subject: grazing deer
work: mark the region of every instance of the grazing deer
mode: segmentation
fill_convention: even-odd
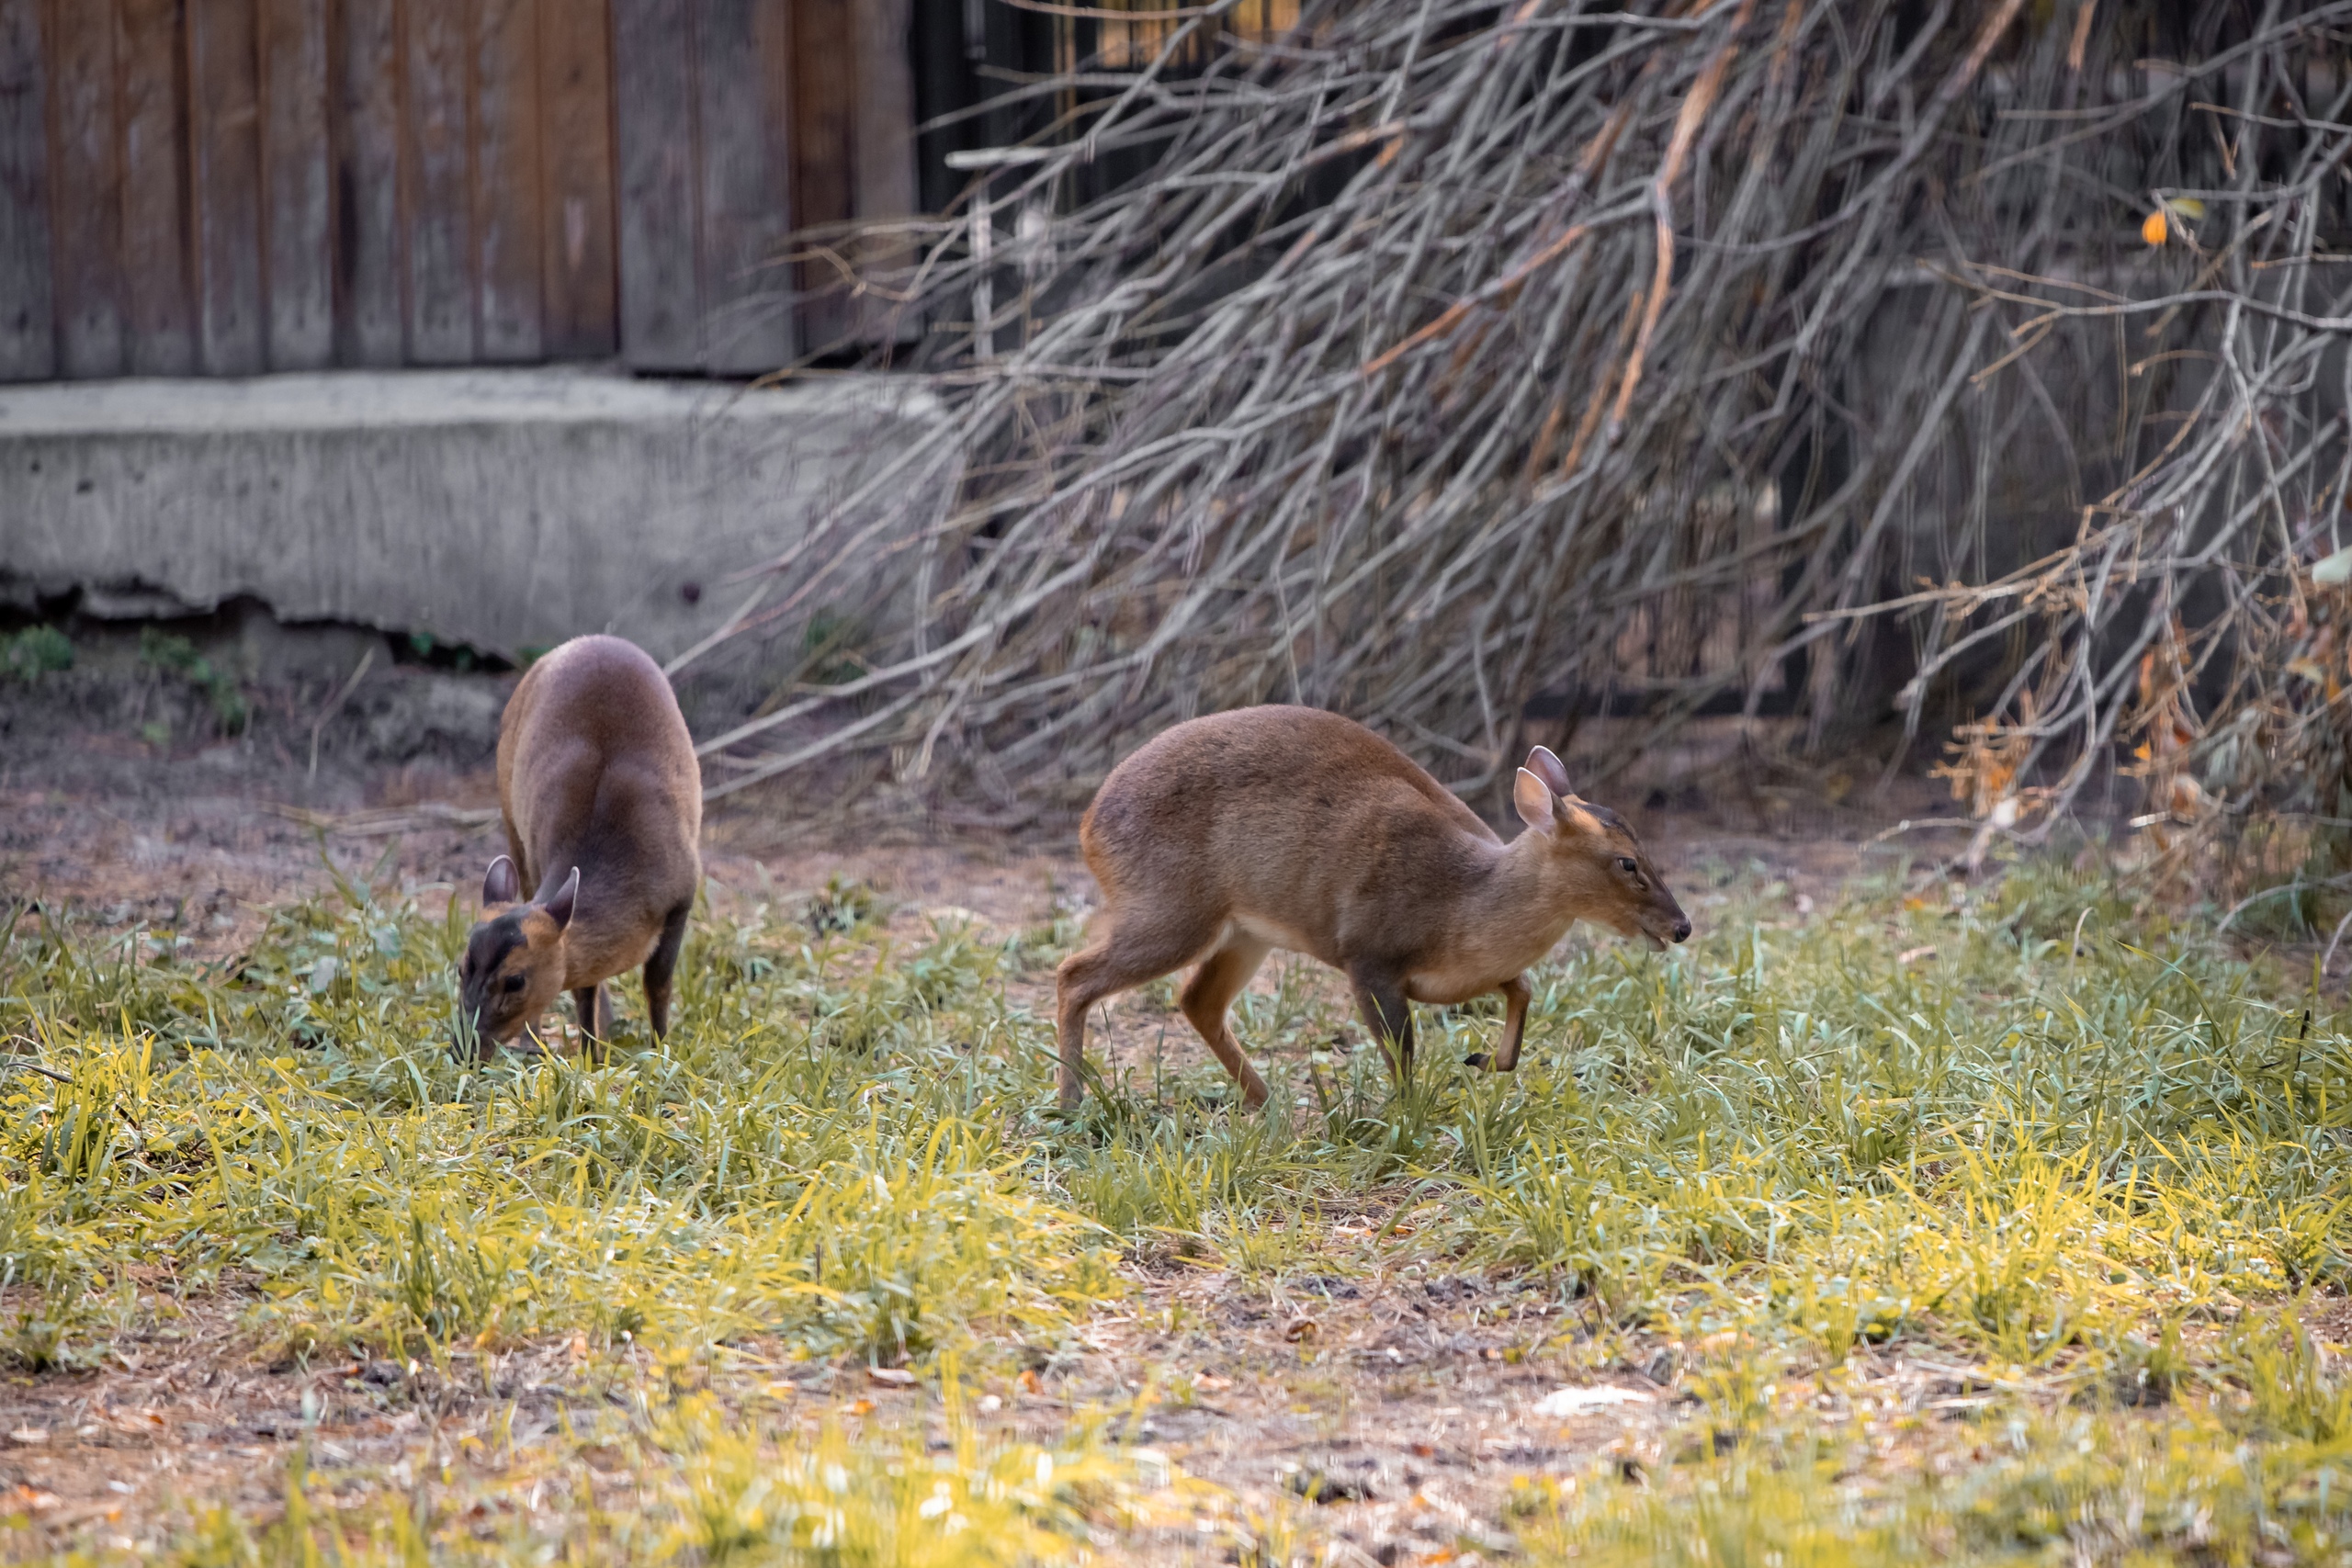
[[[534,663],[514,690],[502,718],[496,765],[509,854],[494,858],[484,878],[481,918],[469,934],[460,973],[460,1009],[479,1043],[512,1043],[569,988],[583,1034],[600,1041],[610,1022],[602,983],[642,964],[651,1032],[666,1034],[673,973],[700,880],[701,778],[691,739],[665,674],[643,650],[618,637],[589,635],[562,644]]]
[[[1080,825],[1081,848],[1102,893],[1110,931],[1057,970],[1059,1097],[1065,1109],[1080,1102],[1086,1012],[1099,1001],[1199,960],[1180,1005],[1254,1109],[1268,1092],[1228,1027],[1227,1010],[1272,947],[1310,954],[1347,975],[1365,1025],[1388,1050],[1401,1083],[1411,1071],[1410,1001],[1446,1005],[1499,990],[1508,1009],[1494,1070],[1515,1068],[1532,992],[1522,976],[1582,917],[1661,946],[1687,939],[1691,926],[1629,828],[1611,811],[1577,798],[1556,757],[1537,746],[1515,779],[1514,804],[1528,829],[1507,845],[1469,808],[1390,742],[1338,714],[1272,705],[1193,719],[1161,733],[1120,763],[1100,787]]]

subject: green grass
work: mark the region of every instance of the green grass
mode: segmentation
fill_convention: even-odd
[[[1110,1080],[1074,1120],[1052,1114],[1050,1026],[1007,995],[1077,940],[1068,922],[994,943],[956,924],[885,939],[870,896],[837,884],[814,905],[697,922],[665,1047],[628,1031],[607,1066],[532,1059],[462,1065],[447,1049],[462,916],[433,920],[362,886],[279,910],[241,964],[205,969],[149,932],[103,936],[26,911],[0,944],[0,1028],[50,1077],[0,1069],[0,1356],[22,1373],[91,1365],[207,1292],[233,1302],[255,1356],[456,1358],[574,1339],[614,1369],[673,1368],[622,1436],[643,1458],[637,1504],[466,1534],[389,1492],[322,1532],[367,1560],[542,1558],[554,1533],[579,1560],[981,1562],[1057,1560],[1139,1483],[1131,1462],[1073,1437],[1063,1490],[1020,1490],[1039,1452],[959,1427],[946,1453],[715,1416],[691,1371],[754,1343],[782,1357],[911,1365],[944,1391],[1049,1351],[1134,1284],[1119,1259],[1169,1254],[1227,1267],[1244,1288],[1363,1267],[1329,1219],[1371,1207],[1385,1259],[1531,1279],[1564,1308],[1529,1352],[1564,1373],[1668,1357],[1692,1403],[1660,1452],[1526,1479],[1508,1521],[1534,1562],[2337,1562],[2351,1536],[2352,1393],[2324,1336],[2352,1257],[2352,1045],[2338,997],[2275,962],[2233,955],[2199,919],[2140,915],[2113,886],[2030,865],[1986,891],[1872,885],[1810,923],[1726,871],[1689,951],[1664,957],[1581,942],[1542,972],[1521,1072],[1494,1079],[1458,1065],[1500,1026],[1491,1006],[1425,1014],[1419,1079],[1398,1094],[1329,988],[1303,970],[1243,1003],[1237,1029],[1273,1084],[1272,1111],[1247,1116],[1179,1018],[1153,1064]],[[1969,1367],[1991,1393],[1954,1416],[1860,1408],[1856,1361],[1897,1352]],[[196,1509],[183,1544],[189,1562],[289,1561],[311,1529],[299,1477],[277,1538]],[[1281,1561],[1312,1519],[1267,1522],[1242,1557]]]
[[[752,1333],[787,1337],[800,1352],[889,1360],[967,1341],[976,1322],[997,1333],[1051,1332],[1075,1309],[1114,1292],[1108,1238],[1023,1178],[1025,1149],[1010,1145],[1001,1058],[1013,1025],[995,1006],[943,1015],[939,1006],[978,985],[991,957],[954,932],[854,975],[836,937],[810,944],[802,927],[706,925],[684,970],[680,1026],[666,1046],[594,1071],[559,1058],[464,1065],[450,1054],[451,969],[464,927],[379,906],[355,886],[339,903],[285,908],[234,973],[198,972],[145,955],[139,934],[94,944],[43,919],[19,919],[4,973],[6,1021],[64,1082],[17,1073],[0,1098],[10,1131],[0,1209],[0,1278],[41,1287],[43,1316],[0,1326],[0,1352],[33,1367],[85,1362],[104,1354],[105,1282],[125,1258],[161,1263],[187,1286],[229,1280],[259,1293],[250,1320],[270,1348],[307,1356],[369,1345],[401,1355],[584,1331],[596,1341],[701,1348]]]
[[[1794,1430],[1727,1458],[1701,1460],[1634,1485],[1596,1475],[1524,1486],[1513,1501],[1534,1563],[1885,1568],[1915,1563],[2292,1562],[2341,1561],[2352,1513],[2342,1495],[2352,1475],[2344,1450],[2244,1443],[2226,1424],[2191,1417],[2154,1422],[2070,1412],[1970,1427],[1967,1463],[1944,1475],[1924,1466],[1890,1483],[1867,1478],[1855,1443]]]

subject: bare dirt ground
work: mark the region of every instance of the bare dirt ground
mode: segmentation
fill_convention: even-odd
[[[1244,1289],[1220,1269],[1176,1258],[1136,1259],[1126,1298],[1084,1327],[1079,1352],[994,1386],[987,1423],[1049,1441],[1085,1411],[1148,1409],[1118,1432],[1222,1488],[1252,1529],[1304,1509],[1350,1562],[1437,1562],[1497,1532],[1514,1479],[1606,1450],[1630,1467],[1656,1462],[1671,1398],[1606,1328],[1574,1318],[1550,1298],[1387,1264],[1374,1235],[1410,1197],[1402,1190],[1363,1193],[1358,1213],[1322,1216],[1363,1258],[1347,1275]],[[83,1540],[119,1551],[152,1548],[189,1507],[220,1504],[256,1520],[283,1506],[288,1458],[301,1442],[317,1468],[369,1467],[474,1498],[485,1535],[629,1478],[598,1423],[630,1398],[609,1362],[592,1371],[561,1344],[427,1367],[376,1362],[264,1365],[236,1326],[251,1300],[232,1282],[191,1294],[133,1269],[118,1281],[137,1348],[95,1373],[0,1374],[0,1515],[25,1513],[51,1549]],[[483,865],[503,847],[487,752],[393,763],[332,755],[315,774],[281,738],[173,746],[48,717],[17,725],[0,765],[0,903],[32,898],[111,928],[141,927],[200,960],[232,959],[276,904],[330,888],[334,872],[393,881],[423,903],[473,898]],[[933,832],[922,822],[861,823],[818,837],[766,803],[724,803],[709,813],[706,849],[713,907],[803,895],[841,875],[876,888],[910,937],[944,907],[1008,932],[1082,910],[1093,896],[1069,825],[1013,841]],[[1890,821],[1947,809],[1917,780],[1871,802],[1804,780],[1723,806],[1689,790],[1668,805],[1625,802],[1699,921],[1721,867],[1760,875],[1802,912],[1828,906],[1848,876],[1891,860],[1863,847]],[[940,1422],[934,1393],[872,1382],[863,1368],[792,1365],[752,1346],[734,1350],[711,1390],[739,1406],[820,1420]],[[1117,1004],[1094,1047],[1138,1070],[1152,1052],[1201,1050],[1160,1006]],[[1939,1369],[1859,1359],[1845,1399],[1894,1411],[1951,1393]],[[1238,1525],[1204,1516],[1129,1541],[1160,1562],[1232,1560]],[[1568,1363],[1614,1393],[1573,1410],[1535,1414]],[[1046,1015],[1050,976],[1012,981],[1013,998]]]

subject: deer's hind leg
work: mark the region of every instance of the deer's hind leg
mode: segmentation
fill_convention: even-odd
[[[673,976],[691,910],[691,903],[679,906],[666,917],[661,934],[643,968],[643,981],[647,996],[650,1032],[657,1042],[667,1037]]]
[[[1228,1012],[1232,1001],[1245,988],[1269,952],[1270,944],[1237,931],[1204,960],[1181,995],[1182,1010],[1235,1081],[1242,1088],[1245,1108],[1255,1110],[1267,1099],[1267,1087],[1245,1056],[1229,1026]]]
[[[1213,920],[1120,922],[1115,919],[1110,935],[1065,960],[1057,970],[1057,991],[1059,1104],[1066,1110],[1074,1109],[1083,1098],[1082,1066],[1086,1013],[1095,1003],[1182,968],[1216,941],[1218,923]]]

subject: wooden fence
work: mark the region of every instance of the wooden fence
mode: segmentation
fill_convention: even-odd
[[[1153,59],[1186,14],[1181,0],[1112,0],[1080,8],[1022,0],[0,0],[0,381],[132,375],[230,375],[334,367],[451,366],[612,358],[657,372],[756,373],[869,335],[874,322],[834,289],[842,269],[825,259],[773,265],[790,230],[944,209],[967,181],[947,154],[1079,123],[1073,99],[1021,96],[1020,85],[1090,58],[1116,70]],[[1245,41],[1277,36],[1297,24],[1298,0],[1244,0],[1220,29]],[[1098,188],[1142,172],[1148,153],[1109,154],[1091,175]]]
[[[913,81],[907,31],[912,0],[0,0],[0,380],[150,375],[238,375],[341,366],[470,365],[618,356],[642,369],[736,373],[770,369],[848,328],[840,304],[784,299],[794,281],[768,265],[795,225],[907,213],[916,203]]]

